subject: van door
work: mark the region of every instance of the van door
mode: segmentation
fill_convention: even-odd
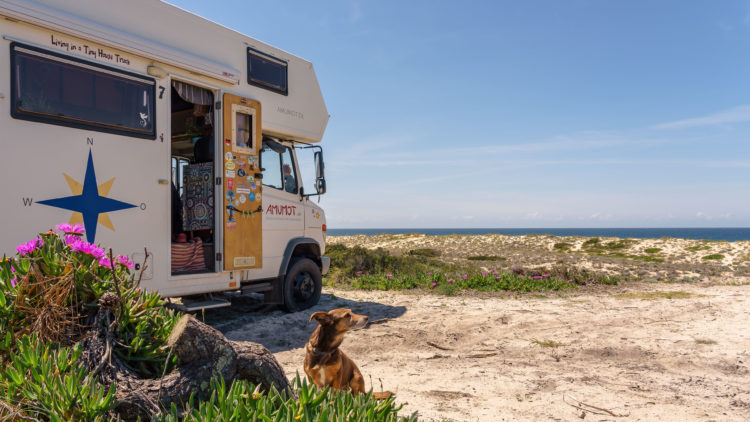
[[[224,270],[233,270],[257,268],[262,267],[262,173],[259,163],[259,150],[262,140],[261,129],[261,104],[256,101],[230,94],[223,94],[223,130],[224,138],[222,154],[224,234]]]

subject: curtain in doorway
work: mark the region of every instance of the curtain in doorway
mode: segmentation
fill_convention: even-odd
[[[209,90],[178,81],[172,81],[172,85],[180,97],[185,101],[194,104],[194,110],[193,114],[197,116],[203,115],[209,124],[213,124],[212,113],[211,111],[214,100],[213,93]]]

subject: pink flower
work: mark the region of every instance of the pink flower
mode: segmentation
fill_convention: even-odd
[[[20,244],[16,248],[17,252],[22,256],[24,256],[38,249],[40,249],[43,244],[43,240],[40,238],[35,238],[28,242]]]
[[[542,278],[542,276],[533,276],[534,279],[538,279]]]
[[[435,287],[433,286],[436,286],[437,283],[436,282],[432,282],[431,285],[431,286]]]
[[[15,277],[11,279],[10,282],[13,287],[16,287],[16,281],[19,280]]]
[[[550,274],[544,274],[543,277],[548,278],[546,277],[550,277]]]
[[[127,256],[122,255],[118,255],[116,259],[116,262],[124,266],[129,270],[133,269],[134,265],[134,261],[132,260]]]
[[[77,234],[79,235],[85,233],[84,225],[80,224],[73,224],[73,225],[66,223],[61,223],[56,226],[56,229],[65,233],[66,234]]]
[[[498,276],[494,278],[497,280],[498,280],[501,278]]]
[[[100,266],[112,269],[112,264],[109,257],[107,256],[103,256],[99,259],[98,263]]]
[[[430,272],[428,272],[428,275],[432,275],[433,274],[430,270]]]
[[[463,279],[467,279],[468,277],[465,273],[463,276]]]
[[[453,279],[451,278],[452,279],[449,279],[446,281],[450,283],[453,282]]]
[[[488,274],[485,270],[483,273],[482,271],[482,275],[483,277],[487,275]]]
[[[389,278],[394,276],[391,274],[385,274],[385,276]]]
[[[524,278],[524,275],[520,275],[520,278]]]
[[[83,242],[81,238],[78,236],[70,234],[66,234],[65,236],[65,240],[66,244],[67,245],[72,247],[72,245],[77,244]]]
[[[361,271],[357,271],[356,274],[359,275],[363,274],[363,271],[359,270]]]
[[[78,243],[69,244],[71,250],[88,254],[96,258],[102,258],[106,253],[103,249],[91,243],[80,240]]]

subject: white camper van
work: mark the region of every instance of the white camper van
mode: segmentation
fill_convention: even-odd
[[[0,0],[0,168],[4,201],[0,201],[0,254],[12,254],[16,245],[62,222],[83,223],[88,241],[99,243],[146,265],[142,285],[167,297],[192,297],[213,292],[239,290],[263,293],[267,303],[282,303],[290,312],[314,305],[319,300],[322,278],[331,262],[325,256],[325,212],[310,199],[325,192],[321,141],[329,116],[311,63],[288,53],[163,2],[152,0]],[[316,175],[311,187],[303,185],[297,155],[305,155]],[[225,304],[218,299],[193,305],[207,307]]]

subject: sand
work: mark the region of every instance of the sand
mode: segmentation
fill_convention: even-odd
[[[368,386],[396,393],[398,402],[404,404],[402,414],[419,413],[421,421],[456,421],[581,420],[612,421],[750,421],[750,286],[745,275],[736,275],[737,268],[743,268],[748,242],[732,242],[699,251],[703,255],[720,251],[729,256],[719,263],[692,262],[693,257],[683,249],[699,241],[640,240],[637,246],[677,250],[662,265],[675,265],[676,260],[698,276],[689,282],[674,283],[627,281],[616,286],[586,286],[558,295],[557,292],[525,295],[471,294],[449,297],[415,292],[352,291],[326,288],[317,307],[291,315],[262,306],[257,297],[238,297],[230,310],[207,315],[210,322],[232,339],[262,343],[274,353],[289,377],[303,373],[304,345],[317,324],[308,322],[311,312],[342,307],[383,321],[346,335],[342,348],[359,365]],[[445,252],[454,246],[464,257],[476,252],[523,250],[544,259],[544,248],[551,248],[560,238],[525,246],[507,239],[467,239],[476,243],[505,241],[504,250],[485,246],[467,252],[466,246],[447,244],[446,249],[433,239],[403,241],[404,251],[415,245],[440,247]],[[576,263],[597,268],[606,262],[591,261],[585,254],[569,253]],[[615,260],[612,268],[623,270],[632,260]],[[559,256],[547,249],[553,262]]]

